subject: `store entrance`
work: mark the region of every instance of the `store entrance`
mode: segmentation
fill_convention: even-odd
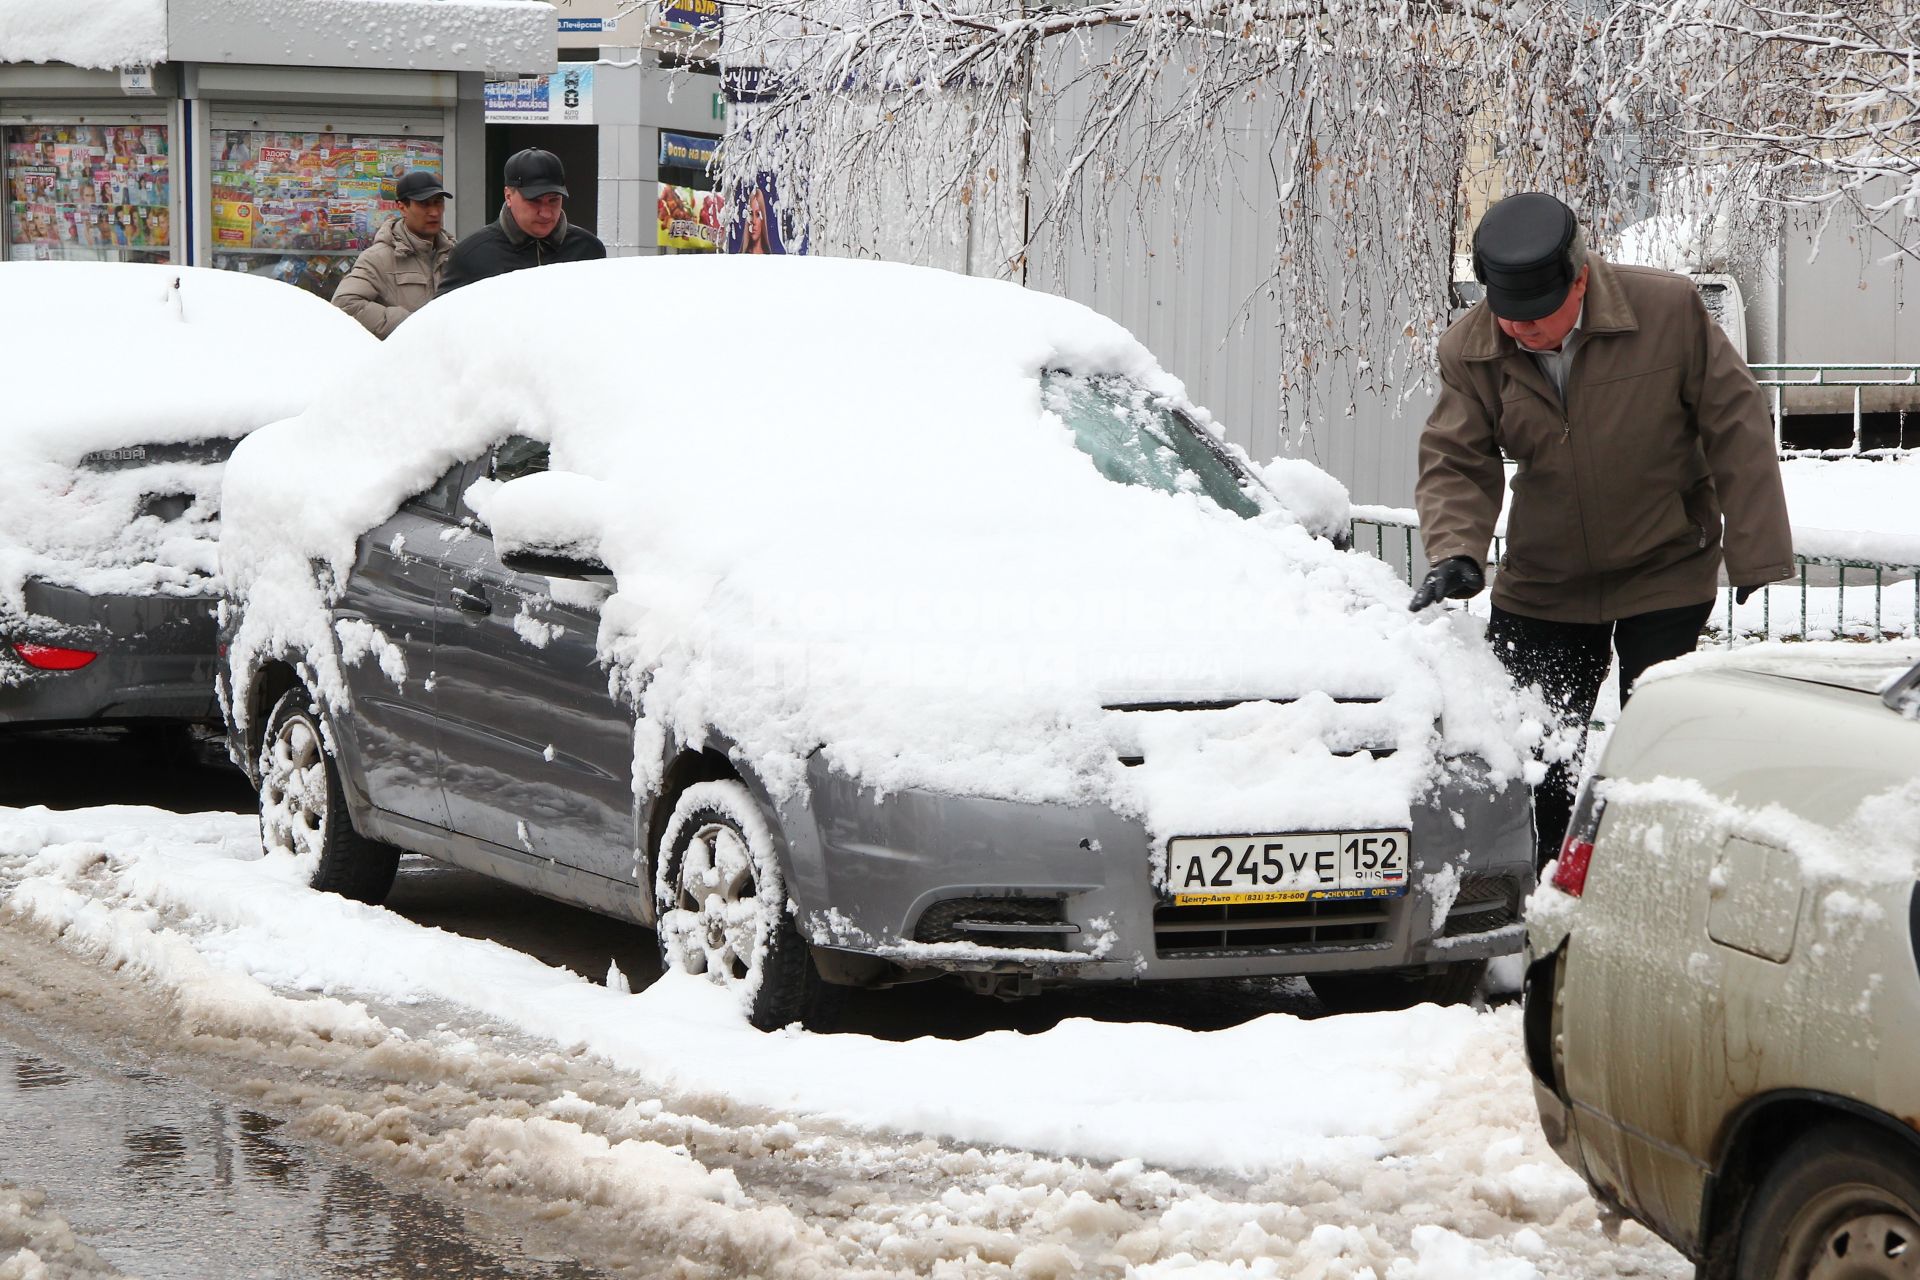
[[[517,124],[487,124],[486,129],[486,216],[490,221],[497,218],[504,199],[502,177],[506,160],[517,151],[531,147],[550,151],[560,159],[567,177],[568,196],[564,207],[569,222],[598,232],[597,213],[597,128],[591,125]]]

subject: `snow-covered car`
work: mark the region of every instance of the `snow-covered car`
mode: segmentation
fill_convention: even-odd
[[[1541,1119],[1553,1146],[1606,1203],[1647,1225],[1700,1264],[1705,1280],[1912,1276],[1920,1251],[1920,978],[1914,945],[1920,936],[1920,666],[1920,646],[1901,644],[1769,645],[1692,657],[1656,669],[1637,686],[1579,800],[1566,843],[1530,907],[1524,1035]]]
[[[309,858],[314,885],[377,901],[393,879],[396,849],[424,853],[657,928],[666,959],[736,987],[760,1026],[820,1013],[839,987],[956,974],[1003,996],[1049,984],[1303,974],[1339,1008],[1467,997],[1490,957],[1519,950],[1518,906],[1531,887],[1527,709],[1465,617],[1414,617],[1392,572],[1309,531],[1275,489],[1337,528],[1345,497],[1303,463],[1262,473],[1124,330],[1078,305],[1002,283],[885,263],[744,258],[621,260],[513,274],[435,302],[388,341],[362,385],[245,441],[230,463],[222,561],[230,592],[230,747],[258,779],[267,845]]]
[[[0,505],[0,726],[218,724],[214,700],[216,555],[221,471],[235,441],[260,425],[298,412],[377,345],[351,318],[289,286],[197,268],[131,264],[19,263],[0,266],[0,343],[9,371],[9,404],[0,418],[0,471],[7,493]]]

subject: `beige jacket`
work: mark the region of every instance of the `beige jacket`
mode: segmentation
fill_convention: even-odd
[[[1483,302],[1452,326],[1438,344],[1442,392],[1422,434],[1416,500],[1429,561],[1464,555],[1484,566],[1504,488],[1502,454],[1517,461],[1505,553],[1494,581],[1492,602],[1509,612],[1553,621],[1593,623],[1712,600],[1723,560],[1735,586],[1760,585],[1791,576],[1792,540],[1769,412],[1747,366],[1706,311],[1691,281],[1674,274],[1592,260],[1581,343],[1568,376],[1565,405],[1533,358],[1502,332]]]
[[[431,299],[456,240],[443,229],[430,244],[407,231],[402,218],[395,216],[379,229],[373,244],[363,251],[332,297],[333,303],[360,321],[374,336],[385,338],[410,314]]]

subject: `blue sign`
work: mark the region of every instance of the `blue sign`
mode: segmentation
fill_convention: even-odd
[[[611,31],[617,29],[617,19],[589,18],[559,18],[557,22],[559,32],[596,32]]]
[[[711,172],[718,143],[716,139],[672,132],[662,130],[660,134],[658,162],[659,166]]]

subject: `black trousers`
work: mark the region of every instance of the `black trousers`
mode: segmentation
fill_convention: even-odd
[[[1692,652],[1714,604],[1711,599],[1698,605],[1659,610],[1598,624],[1562,623],[1522,616],[1494,607],[1487,633],[1489,644],[1518,684],[1539,686],[1548,701],[1582,743],[1614,650],[1619,655],[1621,704],[1625,706],[1635,682],[1652,664]],[[1553,763],[1534,794],[1537,870],[1557,856],[1571,816],[1576,778],[1572,770],[1577,761]]]

